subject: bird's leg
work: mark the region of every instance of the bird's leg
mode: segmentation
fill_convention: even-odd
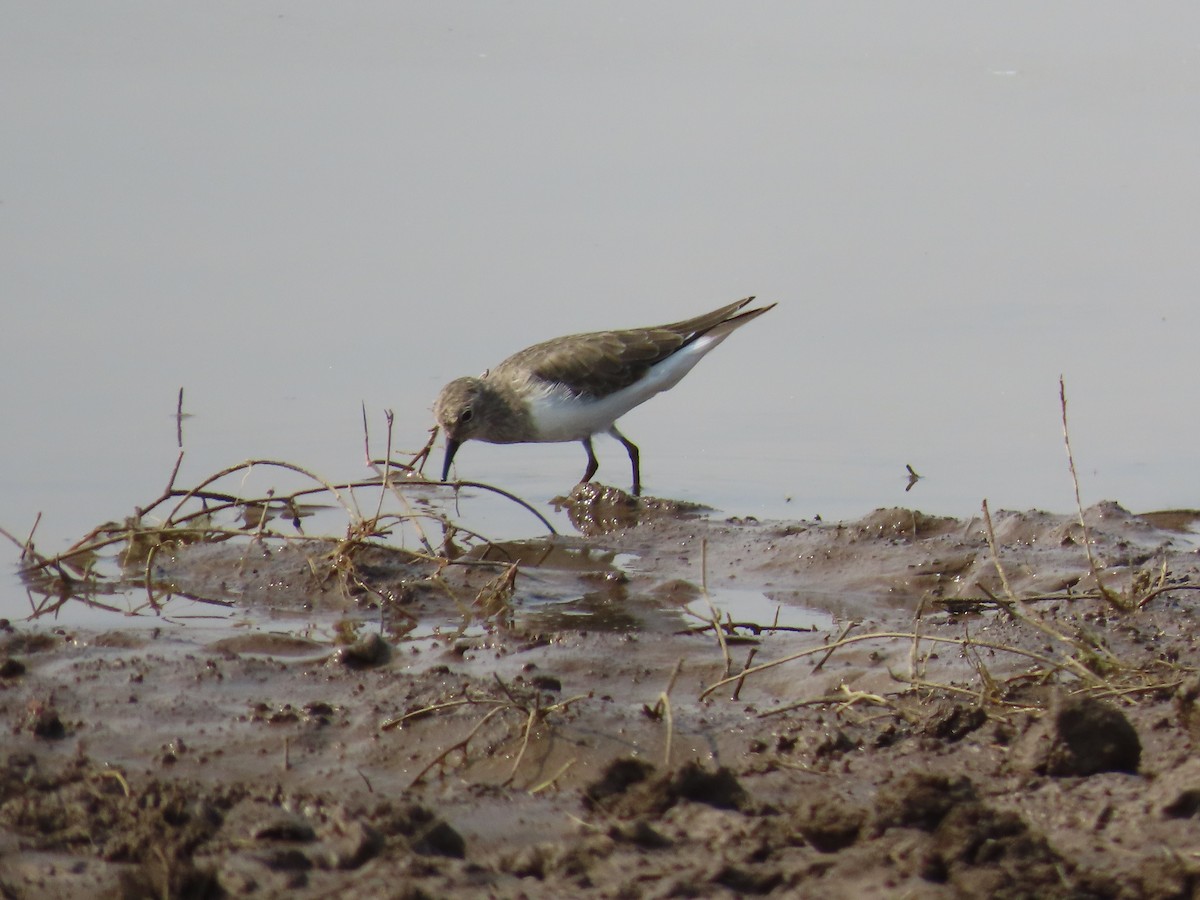
[[[626,449],[630,459],[632,467],[633,479],[632,492],[634,496],[639,496],[641,492],[640,469],[640,453],[638,447],[621,434],[614,425],[609,429],[608,434],[617,439]]]
[[[588,459],[588,463],[584,474],[580,482],[581,484],[589,482],[598,469],[599,464],[594,452],[590,436],[582,440]]]

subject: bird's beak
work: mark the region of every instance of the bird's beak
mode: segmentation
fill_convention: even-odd
[[[446,442],[446,449],[443,469],[441,481],[447,481],[451,465],[454,457],[462,442],[447,437]]]

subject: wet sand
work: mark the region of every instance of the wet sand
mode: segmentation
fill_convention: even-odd
[[[1191,513],[1138,517],[1110,502],[1086,510],[1094,571],[1078,518],[1037,512],[993,512],[991,549],[985,520],[941,518],[890,508],[850,523],[737,521],[603,490],[581,498],[572,514],[583,536],[494,547],[447,568],[379,545],[358,555],[353,583],[322,570],[330,545],[200,545],[160,554],[158,575],[177,592],[251,608],[277,626],[204,628],[203,624],[89,630],[10,622],[1,636],[0,707],[8,737],[0,812],[0,883],[7,896],[565,897],[901,896],[1190,897],[1199,876],[1194,819],[1200,812],[1196,652],[1198,571]],[[775,616],[740,617],[736,598],[756,595],[779,608]],[[719,640],[706,594],[723,612]]]

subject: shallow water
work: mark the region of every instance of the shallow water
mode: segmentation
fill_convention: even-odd
[[[176,459],[175,394],[186,387],[182,484],[248,457],[285,458],[337,481],[363,476],[362,404],[380,452],[384,409],[396,410],[395,447],[420,447],[439,386],[554,334],[676,320],[753,293],[779,307],[735,335],[673,390],[622,419],[622,430],[641,446],[646,492],[703,503],[737,516],[841,519],[897,504],[969,516],[986,496],[994,507],[1070,509],[1074,502],[1062,441],[1057,377],[1065,375],[1084,504],[1111,496],[1134,510],[1193,505],[1195,420],[1177,399],[1194,374],[1200,175],[1196,169],[1199,11],[1187,5],[1155,17],[1123,4],[880,8],[769,6],[749,10],[712,3],[511,9],[497,7],[220,3],[189,9],[134,2],[117,9],[71,9],[17,2],[0,37],[1,112],[8,126],[0,160],[11,177],[0,200],[0,293],[7,299],[0,374],[7,388],[0,444],[0,525],[22,538],[40,510],[39,547],[52,553],[104,520],[122,518],[160,492]],[[583,471],[579,446],[504,447],[470,444],[458,455],[459,476],[502,485],[543,508]],[[536,523],[504,506],[479,514],[478,527],[499,538],[537,532]],[[600,438],[601,480],[627,487],[628,465],[620,446]],[[26,600],[10,578],[0,593],[0,614],[14,614]],[[907,494],[905,463],[924,476]]]

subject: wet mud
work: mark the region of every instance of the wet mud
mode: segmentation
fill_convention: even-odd
[[[329,542],[199,544],[160,550],[153,563],[159,594],[186,597],[229,616],[217,625],[168,614],[156,627],[79,629],[38,622],[5,622],[0,637],[0,717],[7,736],[0,764],[0,891],[11,897],[389,896],[394,897],[1185,897],[1200,886],[1196,839],[1200,806],[1197,545],[1188,511],[1139,516],[1106,502],[1077,517],[1017,511],[957,520],[891,508],[849,523],[739,521],[602,489],[565,499],[581,536],[471,547],[452,563],[375,543],[356,550],[350,566]]]

